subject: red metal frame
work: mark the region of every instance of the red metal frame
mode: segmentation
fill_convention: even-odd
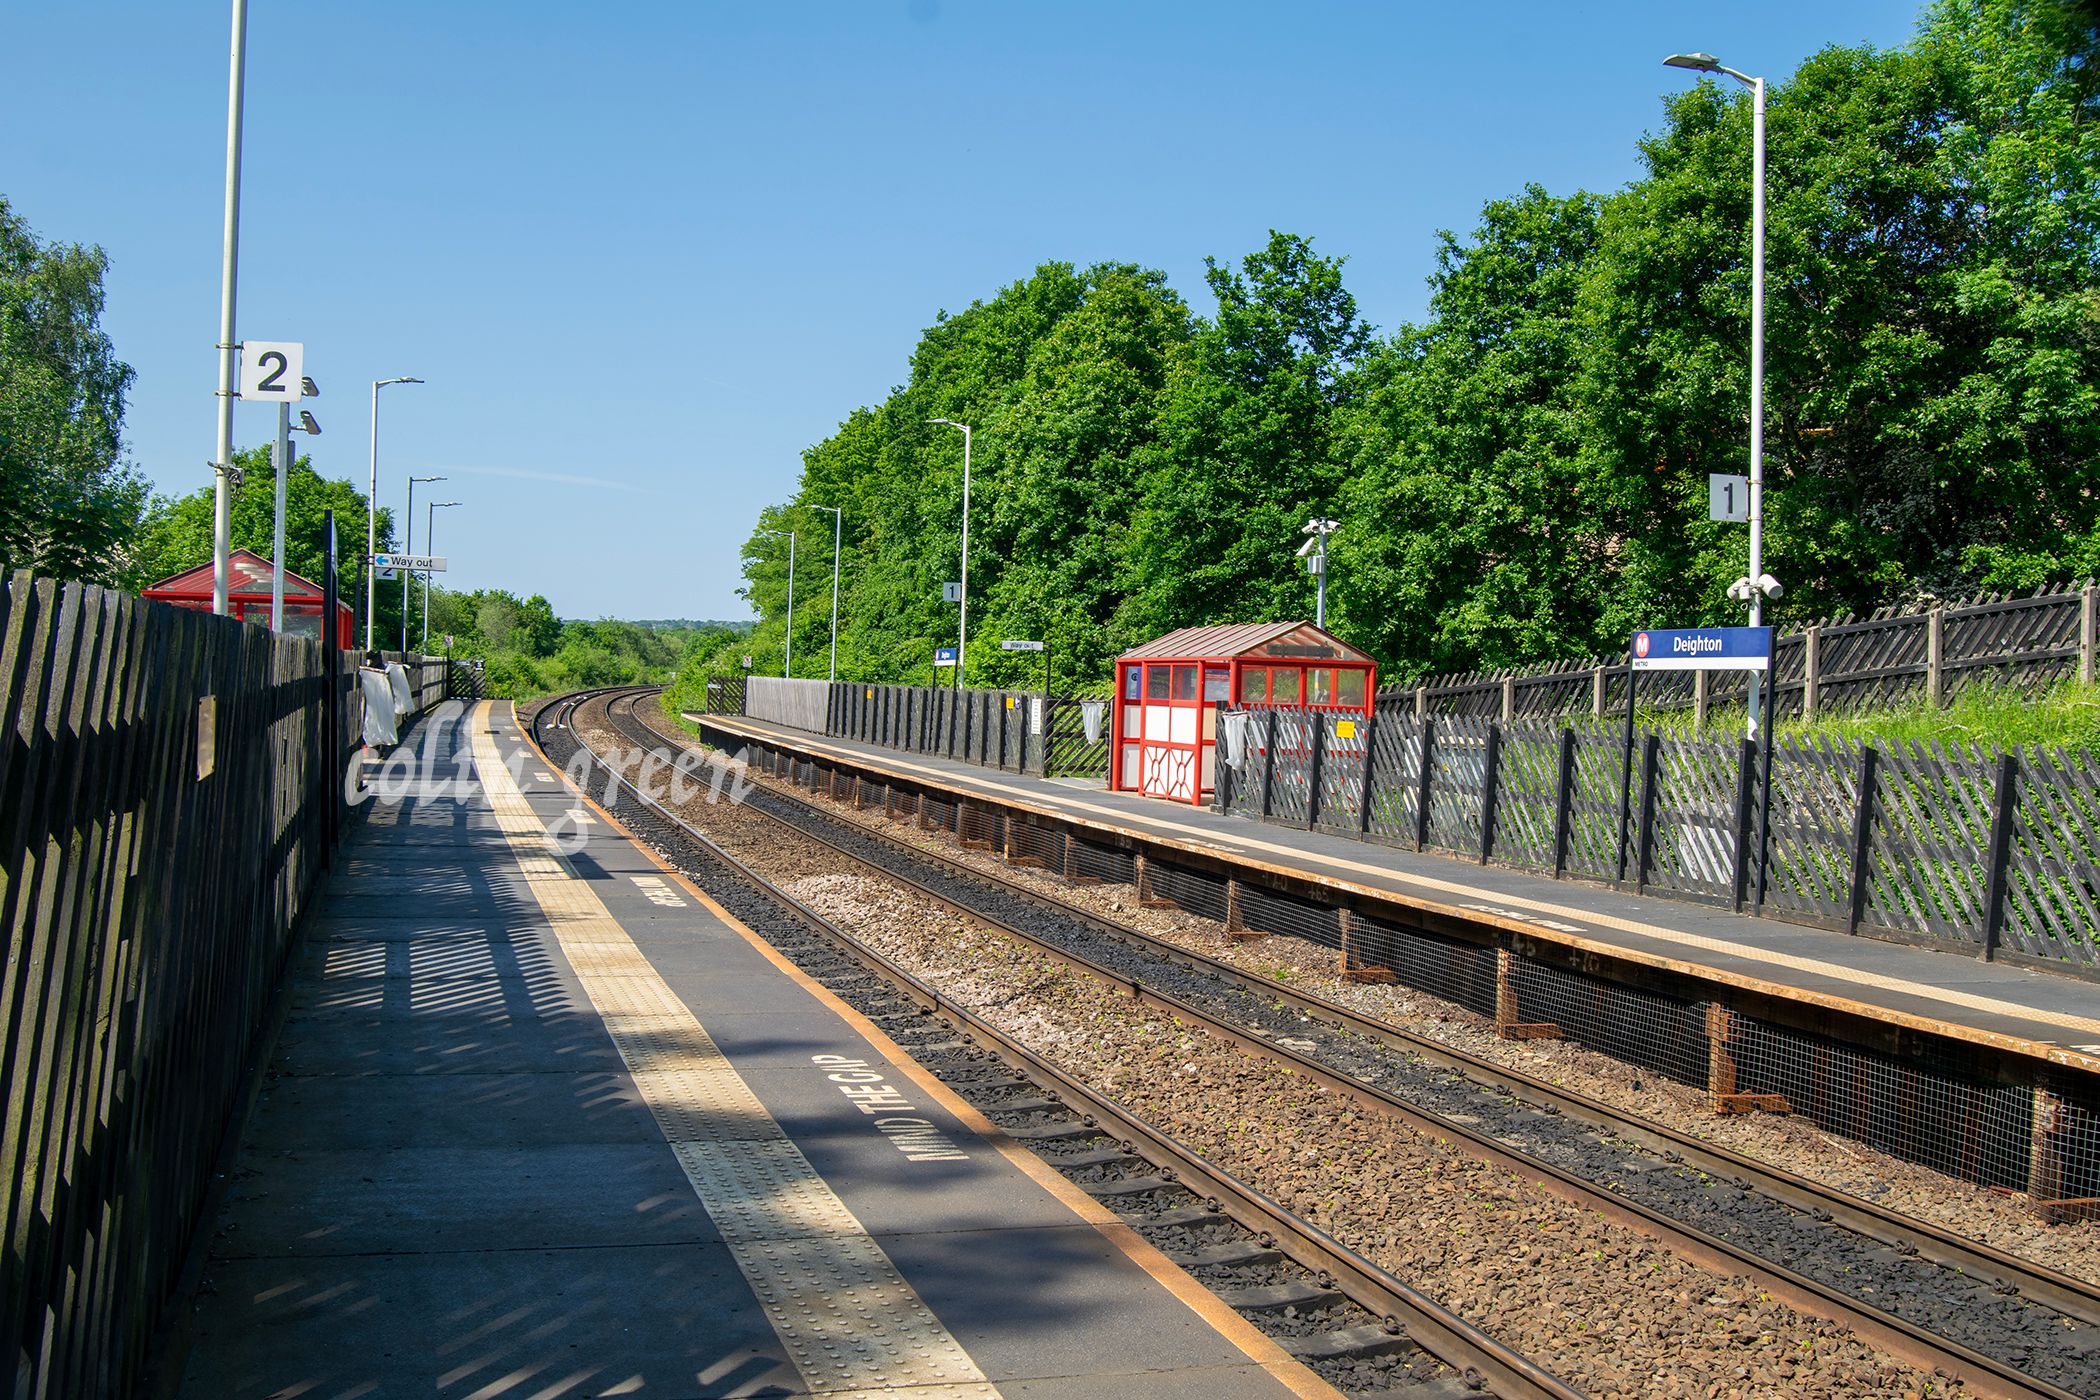
[[[1278,634],[1234,652],[1147,655],[1147,647],[1118,660],[1112,714],[1109,784],[1112,791],[1128,791],[1201,805],[1214,790],[1217,709],[1220,704],[1307,704],[1314,709],[1371,713],[1375,703],[1375,662],[1309,624],[1292,624]],[[1308,633],[1331,645],[1334,655],[1271,655],[1264,650],[1289,637]],[[1344,702],[1342,673],[1361,673],[1361,699]],[[1281,673],[1295,673],[1292,696],[1280,699],[1271,692]],[[1259,696],[1246,693],[1251,674],[1260,674]],[[1326,672],[1325,685],[1307,684],[1308,673]],[[1311,649],[1301,642],[1293,648],[1301,652]]]

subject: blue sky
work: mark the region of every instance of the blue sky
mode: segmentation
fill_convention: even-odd
[[[366,480],[370,381],[407,373],[430,382],[383,391],[380,496],[398,507],[407,473],[448,475],[437,543],[456,585],[544,593],[563,616],[743,617],[736,553],[759,507],[790,493],[802,450],[902,379],[922,328],[1049,261],[1124,260],[1160,268],[1203,311],[1202,257],[1239,258],[1280,227],[1342,256],[1362,313],[1383,330],[1421,314],[1438,228],[1471,229],[1481,203],[1535,181],[1554,191],[1614,189],[1637,175],[1635,143],[1683,79],[1658,60],[1688,47],[1778,79],[1828,43],[1904,44],[1920,13],[1915,3],[1613,4],[1038,4],[918,0],[763,4],[251,0],[239,327],[242,337],[304,340],[325,434],[312,447],[325,474]],[[229,7],[223,1],[18,0],[1,11],[0,191],[44,238],[102,244],[111,257],[105,326],[138,374],[126,428],[132,454],[161,491],[194,490],[212,453]],[[237,442],[265,441],[274,416],[255,404],[236,411]]]

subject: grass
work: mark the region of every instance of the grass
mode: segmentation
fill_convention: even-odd
[[[2100,751],[2100,687],[2066,679],[2038,692],[1980,682],[1964,687],[1945,707],[1932,707],[1921,695],[1895,708],[1827,713],[1808,723],[1796,718],[1781,720],[1776,737],[1782,740],[1840,740],[1858,744],[1897,742],[1957,744],[1989,751],[2029,746]],[[1687,738],[1694,732],[1690,708],[1651,710],[1643,705],[1636,710],[1637,730]],[[1711,709],[1705,734],[1716,739],[1743,732],[1744,710],[1740,705]]]

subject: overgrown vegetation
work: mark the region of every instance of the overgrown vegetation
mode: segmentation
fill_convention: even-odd
[[[924,332],[904,385],[808,450],[795,497],[763,514],[744,550],[748,595],[765,619],[753,637],[712,651],[704,664],[731,673],[743,651],[777,675],[786,627],[786,527],[828,534],[820,504],[847,511],[840,672],[858,679],[925,682],[957,624],[940,584],[958,576],[962,441],[937,416],[974,425],[970,683],[1025,683],[1031,662],[996,650],[1002,637],[1049,638],[1067,675],[1099,678],[1116,651],[1177,625],[1311,615],[1313,585],[1292,553],[1311,514],[1337,516],[1330,612],[1336,631],[1375,652],[1391,680],[1616,652],[1634,627],[1740,621],[1724,590],[1743,567],[1743,527],[1706,520],[1707,474],[1742,470],[1746,440],[1750,111],[1738,89],[1709,82],[1664,97],[1662,127],[1641,141],[1644,176],[1613,194],[1528,189],[1488,204],[1470,237],[1444,236],[1426,321],[1376,337],[1345,288],[1342,260],[1284,232],[1235,265],[1209,264],[1209,313],[1197,316],[1160,273],[1127,264],[1049,265]],[[1939,0],[1904,49],[1828,48],[1771,89],[1767,347],[1768,559],[1787,587],[1778,622],[2081,576],[2100,570],[2100,499],[2090,490],[2100,423],[2100,30],[2070,0]],[[804,549],[794,652],[814,675],[828,635],[828,558]]]

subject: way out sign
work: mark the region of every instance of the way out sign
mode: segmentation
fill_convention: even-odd
[[[1631,666],[1636,670],[1768,670],[1772,652],[1772,629],[1768,627],[1720,627],[1689,629],[1653,629],[1635,633],[1630,645]]]

